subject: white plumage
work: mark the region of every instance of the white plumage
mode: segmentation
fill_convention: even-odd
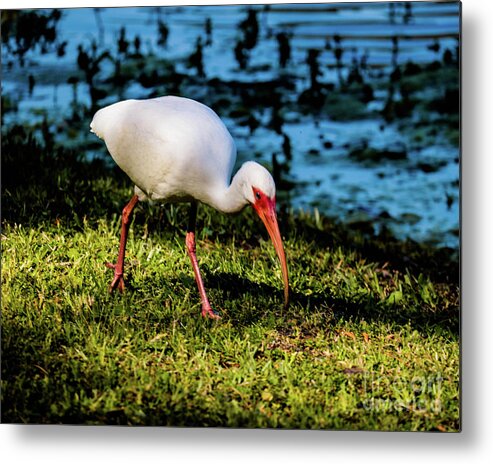
[[[267,170],[257,163],[247,162],[233,190],[229,189],[232,171],[236,160],[236,148],[233,140],[225,125],[211,108],[190,99],[172,96],[145,100],[128,100],[119,102],[99,110],[95,115],[91,124],[91,130],[104,140],[111,155],[120,168],[130,177],[137,187],[136,192],[141,200],[148,198],[152,200],[179,201],[198,200],[224,212],[234,212],[243,208],[249,199],[253,204],[253,198],[250,191],[241,192],[244,182],[253,183],[271,197],[275,194],[275,184]]]
[[[127,100],[113,104],[98,111],[91,122],[91,131],[104,140],[111,155],[120,168],[135,182],[135,196],[124,211],[123,219],[130,215],[137,201],[149,199],[157,201],[174,202],[180,201],[201,202],[227,213],[239,211],[250,203],[265,224],[281,260],[285,289],[286,304],[288,290],[287,269],[275,212],[275,184],[269,172],[257,162],[245,162],[231,181],[231,175],[236,159],[236,148],[233,140],[225,125],[211,108],[193,100],[174,96],[167,96],[146,100]],[[110,288],[123,289],[123,263],[128,225],[122,226],[122,236],[118,263],[114,266],[116,275]],[[208,306],[202,284],[195,257],[195,244],[193,240],[193,250],[189,249],[204,307]],[[195,217],[191,217],[191,224],[195,225]],[[211,315],[210,311],[205,309],[206,314]],[[197,209],[192,209],[193,216]]]

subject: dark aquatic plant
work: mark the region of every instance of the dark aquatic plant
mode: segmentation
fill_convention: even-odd
[[[136,35],[134,38],[133,44],[134,48],[134,52],[133,57],[136,58],[142,58],[143,56],[141,52],[141,40],[139,35]]]
[[[246,49],[250,50],[254,48],[257,44],[259,32],[259,26],[257,18],[257,12],[253,9],[249,9],[248,12],[247,18],[240,22],[239,27],[240,30],[243,34],[243,42]]]
[[[29,96],[33,96],[32,95],[34,88],[36,82],[34,76],[31,74],[29,74],[28,78],[29,92]]]
[[[164,48],[166,48],[169,35],[169,28],[166,23],[159,19],[158,22],[158,42],[157,40],[158,45]]]
[[[248,53],[245,46],[243,41],[242,40],[238,40],[235,45],[234,51],[234,55],[237,62],[241,70],[242,70],[246,69],[248,62]]]
[[[110,53],[106,50],[102,52],[98,52],[97,42],[93,41],[89,49],[85,49],[82,45],[78,45],[78,52],[77,63],[80,70],[84,73],[86,82],[88,84],[91,101],[91,111],[96,109],[98,101],[105,96],[105,92],[101,89],[96,87],[95,82],[95,77],[101,70],[101,64],[104,59],[112,60]]]
[[[276,38],[278,43],[279,55],[279,65],[281,68],[285,68],[289,61],[291,56],[290,35],[285,32],[281,32],[276,35]]]
[[[199,36],[196,41],[195,48],[191,55],[189,56],[188,61],[188,66],[191,68],[195,68],[198,76],[202,78],[205,77],[204,65],[203,60],[203,49],[202,40]]]
[[[292,158],[292,151],[291,142],[289,137],[287,134],[283,133],[283,140],[282,147],[283,153],[289,162]]]
[[[118,50],[118,54],[124,57],[127,57],[128,53],[128,48],[130,44],[128,40],[126,38],[126,28],[122,26],[119,33],[119,37],[117,42]]]
[[[342,73],[343,63],[342,58],[344,51],[341,44],[342,40],[340,36],[336,34],[334,37],[334,42],[335,44],[333,48],[333,53],[336,60],[336,65],[338,76],[339,81],[342,86],[343,80]]]
[[[412,2],[405,2],[405,12],[403,16],[403,22],[404,24],[408,24],[412,21],[413,17],[412,8]]]
[[[207,17],[205,23],[205,28],[206,38],[205,45],[206,47],[212,45],[213,40],[212,37],[212,32],[213,28],[212,21],[210,17]]]
[[[393,36],[392,39],[392,56],[391,60],[393,68],[397,67],[398,63],[399,47],[399,37],[397,36]]]
[[[30,10],[3,10],[1,16],[1,27],[2,47],[9,54],[17,58],[22,67],[25,63],[25,57],[28,52],[38,50],[42,55],[53,51],[57,52],[58,56],[63,56],[66,43],[57,41],[57,27],[62,15],[60,10],[55,9],[48,13],[43,13]]]
[[[320,56],[320,51],[315,49],[309,49],[307,57],[306,62],[309,68],[310,78],[310,89],[315,90],[319,88],[318,76],[322,74],[318,60],[319,54]]]
[[[238,28],[242,37],[237,40],[234,49],[235,58],[241,70],[243,70],[247,68],[250,52],[257,44],[259,32],[259,26],[257,18],[257,12],[253,9],[249,9],[246,18],[238,24]]]

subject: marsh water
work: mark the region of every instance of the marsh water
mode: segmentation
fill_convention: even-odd
[[[204,6],[64,9],[57,25],[57,50],[30,50],[21,64],[2,43],[2,82],[3,124],[23,123],[36,126],[58,141],[84,153],[85,157],[110,159],[103,146],[87,131],[93,110],[124,98],[145,98],[169,93],[192,97],[210,105],[220,114],[233,135],[238,149],[238,163],[254,158],[273,170],[278,187],[280,206],[316,211],[353,226],[378,232],[386,228],[399,237],[457,249],[459,240],[459,3],[410,2],[388,3],[367,3]]]

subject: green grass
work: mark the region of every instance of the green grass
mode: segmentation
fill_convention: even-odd
[[[276,255],[262,226],[249,209],[236,216],[223,216],[206,207],[199,208],[198,258],[213,307],[223,315],[219,321],[203,320],[195,282],[184,244],[188,206],[139,205],[131,227],[127,251],[127,289],[123,295],[107,293],[112,273],[103,263],[116,259],[120,229],[119,212],[133,191],[122,175],[100,163],[87,164],[62,148],[50,154],[19,127],[2,136],[3,179],[2,204],[2,422],[307,428],[459,431],[459,294],[457,261],[448,250],[436,250],[387,236],[369,237],[324,218],[288,213],[280,214],[292,288],[290,308],[283,309],[282,281]]]

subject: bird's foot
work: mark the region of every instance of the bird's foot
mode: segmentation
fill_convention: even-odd
[[[118,270],[116,265],[111,263],[105,263],[106,267],[107,267],[114,270],[114,277],[109,287],[109,292],[112,293],[117,287],[119,291],[119,293],[123,293],[125,285],[124,286],[123,272],[119,270]]]
[[[209,306],[207,306],[203,305],[201,315],[205,318],[217,319],[221,319],[221,317],[219,314],[212,310],[213,309]]]

